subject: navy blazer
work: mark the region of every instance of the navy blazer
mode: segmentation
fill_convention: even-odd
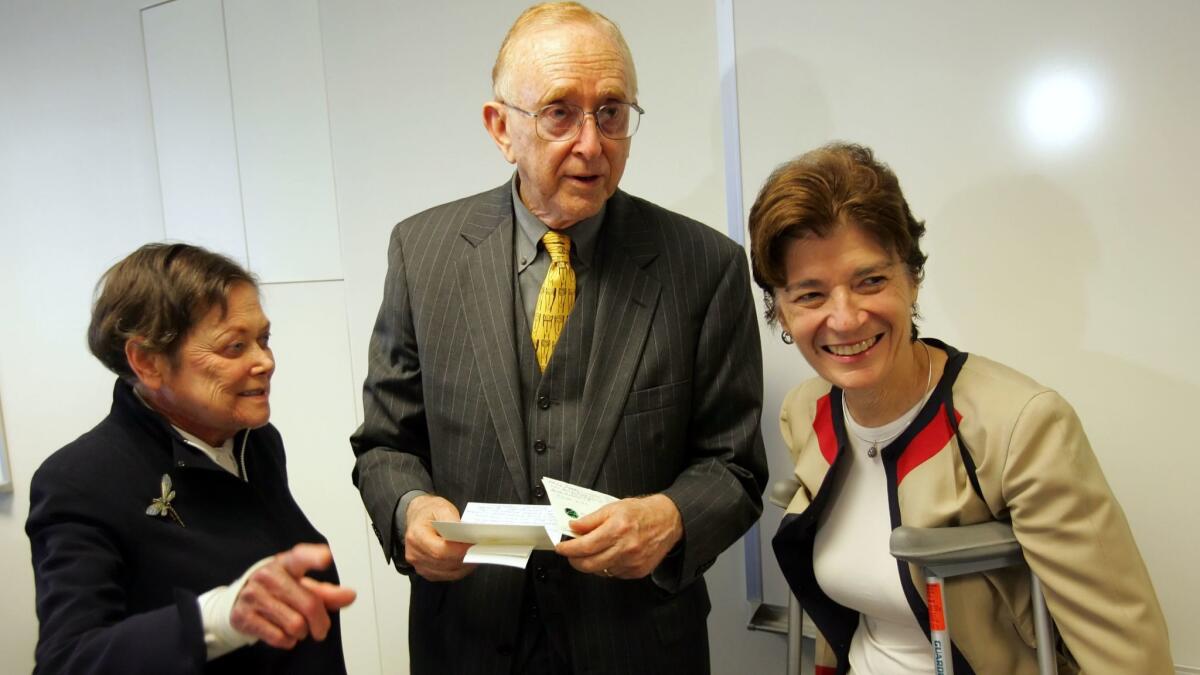
[[[235,448],[241,450],[244,434],[249,434],[243,459],[248,482],[233,476],[183,440],[162,417],[142,404],[126,382],[117,380],[110,414],[96,427],[49,457],[37,471],[31,482],[31,505],[26,530],[31,542],[36,585],[39,626],[35,673],[150,675],[196,673],[345,673],[337,614],[328,637],[321,644],[307,639],[288,652],[260,643],[236,650],[207,664],[197,595],[235,580],[253,563],[301,542],[328,543],[303,514],[288,489],[284,452],[279,432],[270,425],[236,435]],[[162,475],[169,474],[176,494],[171,503],[183,525],[170,518],[147,515],[146,510],[159,494]],[[335,568],[312,576],[337,583]]]

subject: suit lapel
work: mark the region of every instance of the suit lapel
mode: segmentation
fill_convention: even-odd
[[[653,235],[654,223],[647,222],[628,195],[618,191],[609,202],[601,234],[602,238],[599,295],[594,338],[583,395],[584,418],[571,467],[571,482],[588,488],[594,484],[623,413],[625,402],[640,362],[661,290],[661,284],[642,269],[658,256],[658,245]]]
[[[487,208],[478,208],[468,215],[460,234],[474,249],[459,260],[457,269],[459,297],[466,320],[472,348],[482,384],[483,394],[489,408],[503,457],[522,502],[529,502],[528,471],[524,448],[525,442],[520,400],[520,384],[513,321],[514,314],[513,221],[510,185],[506,184],[488,194]]]

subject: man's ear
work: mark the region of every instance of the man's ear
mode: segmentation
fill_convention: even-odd
[[[515,163],[516,158],[512,148],[512,143],[507,124],[507,111],[502,103],[491,101],[483,105],[483,120],[485,128],[508,162]]]
[[[139,337],[130,337],[125,344],[125,355],[128,363],[139,381],[150,390],[156,390],[161,387],[165,375],[166,361],[164,355],[145,349],[142,344],[143,339]]]

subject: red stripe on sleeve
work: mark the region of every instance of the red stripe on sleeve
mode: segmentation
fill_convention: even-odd
[[[835,667],[817,665],[815,668],[814,675],[835,675],[836,671]]]
[[[939,408],[932,421],[913,438],[904,450],[897,464],[897,486],[913,470],[935,455],[947,446],[954,433],[946,417],[943,403]],[[956,421],[961,422],[962,415],[955,410]]]
[[[820,451],[830,465],[834,463],[837,453],[837,440],[833,422],[830,395],[827,394],[817,401],[816,415],[813,421],[813,427],[818,439]]]

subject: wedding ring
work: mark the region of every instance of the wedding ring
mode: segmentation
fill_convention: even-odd
[[[606,577],[612,578],[615,576],[606,568],[602,569],[603,573]]]

